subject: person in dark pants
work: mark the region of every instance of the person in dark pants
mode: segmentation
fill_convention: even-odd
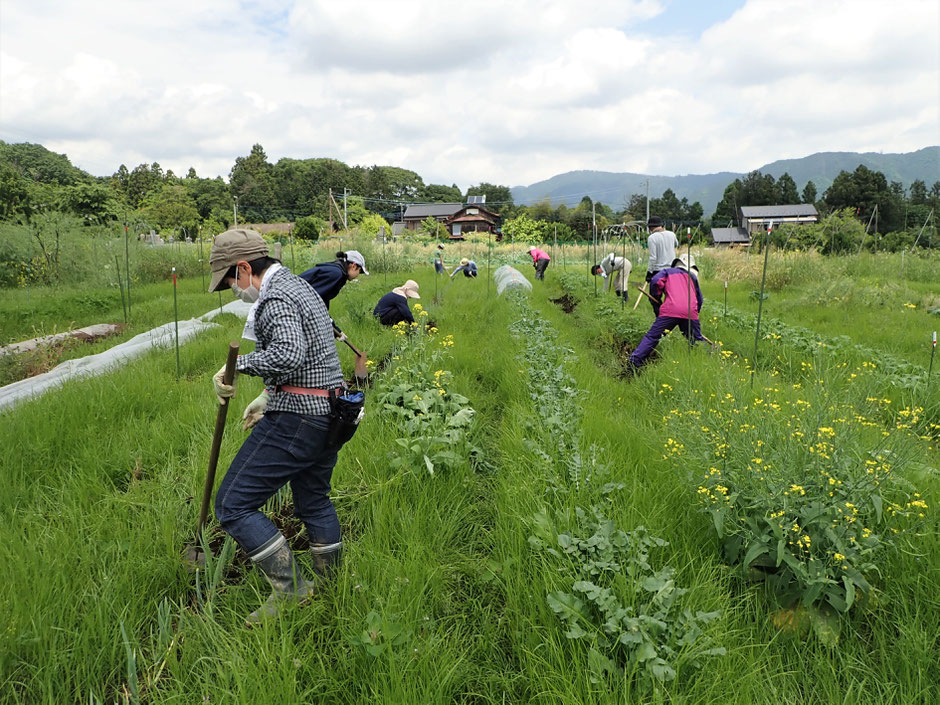
[[[550,262],[551,259],[547,252],[544,251],[533,246],[528,249],[528,254],[532,257],[535,270],[535,280],[544,280],[545,271]]]
[[[413,280],[407,280],[403,286],[395,288],[390,292],[381,297],[373,311],[373,315],[378,318],[383,325],[392,326],[403,321],[410,323],[416,322],[408,305],[408,298],[421,299],[418,291],[419,285]]]
[[[458,272],[463,272],[464,276],[468,278],[476,278],[478,275],[478,269],[475,262],[466,258],[462,258],[460,261],[460,265],[454,269],[450,276],[451,280]]]
[[[664,334],[677,326],[689,340],[707,342],[700,330],[699,313],[703,300],[693,259],[688,263],[684,255],[672,262],[673,266],[659,271],[650,281],[650,294],[659,301],[656,319],[629,359],[633,371],[644,365]]]
[[[445,274],[447,269],[443,260],[443,256],[444,244],[437,244],[437,250],[434,262],[435,270],[437,274]]]
[[[269,599],[248,617],[249,624],[274,615],[285,603],[296,602],[314,593],[318,581],[329,580],[340,562],[342,543],[337,513],[329,497],[331,478],[341,444],[330,443],[331,394],[344,392],[343,376],[326,307],[318,292],[267,255],[268,247],[259,233],[249,230],[231,230],[217,236],[210,255],[210,292],[229,287],[243,300],[255,303],[255,351],[237,357],[237,373],[263,377],[267,392],[254,401],[257,423],[233,460],[217,493],[214,510],[221,525],[261,570],[273,589]],[[260,508],[286,483],[291,484],[295,515],[305,523],[317,581],[306,581],[284,536]],[[212,379],[221,404],[235,395],[236,383],[223,384],[224,367]]]

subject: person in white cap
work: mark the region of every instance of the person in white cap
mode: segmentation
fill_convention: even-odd
[[[534,246],[529,246],[528,251],[529,255],[532,257],[535,270],[535,278],[544,280],[545,271],[551,260],[551,259],[548,253]]]
[[[308,282],[321,297],[328,311],[332,299],[336,297],[347,282],[355,279],[361,274],[369,275],[364,258],[360,252],[353,250],[345,252],[336,252],[336,259],[330,262],[320,263],[300,274],[300,278]],[[334,336],[341,341],[346,339],[340,328],[333,321]]]
[[[345,394],[343,375],[331,330],[330,319],[322,298],[306,283],[268,255],[268,245],[256,230],[234,229],[217,235],[210,254],[210,292],[230,288],[243,301],[255,303],[255,351],[237,356],[236,373],[262,377],[267,390],[250,405],[255,424],[250,435],[235,456],[216,494],[215,513],[222,527],[261,570],[273,589],[267,601],[247,618],[250,624],[275,615],[283,605],[301,600],[316,592],[317,582],[307,582],[284,535],[261,509],[288,482],[292,489],[294,513],[306,526],[315,574],[320,581],[330,580],[339,565],[342,548],[340,525],[329,495],[331,479],[340,448],[356,430],[343,427],[343,437],[334,434],[335,396]],[[224,367],[212,377],[214,388],[220,404],[235,396],[237,378],[227,385],[223,381]]]
[[[450,276],[451,280],[458,272],[463,272],[464,276],[470,278],[476,278],[478,275],[478,269],[475,262],[467,258],[462,258],[458,267],[456,267]]]
[[[403,321],[410,323],[416,322],[408,305],[408,298],[421,299],[418,292],[419,286],[414,280],[407,280],[404,285],[395,288],[380,299],[373,311],[373,315],[378,318],[383,325],[392,326]]]
[[[612,282],[616,294],[625,298],[629,296],[627,288],[632,267],[630,260],[620,256],[616,256],[612,251],[598,264],[591,266],[591,273],[595,276],[599,275],[604,278],[603,291],[607,291]]]
[[[444,244],[438,244],[435,258],[434,262],[435,270],[437,274],[445,274],[448,269],[444,263],[443,256]]]

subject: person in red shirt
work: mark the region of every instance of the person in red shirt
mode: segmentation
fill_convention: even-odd
[[[544,280],[544,273],[551,260],[550,256],[544,251],[533,246],[527,251],[533,260],[533,265],[535,268],[535,278]]]

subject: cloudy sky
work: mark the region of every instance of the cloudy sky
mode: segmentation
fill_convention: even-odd
[[[227,175],[235,159],[260,142],[270,158],[333,157],[355,165],[395,165],[415,170],[428,182],[467,186],[484,181],[521,186],[573,169],[628,171],[664,175],[750,170],[770,161],[825,151],[905,152],[940,143],[940,4],[935,0],[493,0],[454,3],[449,0],[113,0],[0,0],[0,140],[41,143],[97,176],[155,161],[182,175],[193,165],[200,176]]]

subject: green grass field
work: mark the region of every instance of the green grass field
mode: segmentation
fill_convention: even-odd
[[[216,410],[210,379],[242,325],[231,318],[182,348],[180,380],[173,351],[156,351],[106,376],[80,381],[0,414],[2,615],[0,703],[380,702],[393,703],[934,703],[940,699],[940,544],[936,508],[940,495],[940,391],[928,384],[929,332],[937,327],[937,261],[901,263],[894,257],[775,263],[756,364],[753,358],[754,267],[721,253],[703,257],[703,333],[722,345],[713,355],[673,333],[660,344],[658,358],[635,379],[624,375],[623,357],[653,321],[650,309],[595,295],[586,259],[555,263],[529,296],[498,297],[484,265],[479,279],[436,280],[423,250],[395,255],[400,270],[376,273],[344,288],[331,312],[355,344],[377,362],[363,427],[339,455],[333,491],[347,547],[339,579],[310,602],[252,630],[243,621],[268,588],[210,522],[215,559],[197,575],[186,570],[180,554],[193,537]],[[32,331],[118,319],[122,309],[116,289],[77,286],[14,292],[4,303],[3,338],[22,339]],[[409,278],[417,279],[435,336],[408,339],[376,324],[370,311],[381,294]],[[140,284],[131,334],[172,319],[172,290],[164,283]],[[240,411],[262,387],[259,379],[242,378],[225,433],[218,480],[243,439]],[[180,315],[197,315],[217,305],[219,297],[202,293],[198,272],[181,281]],[[298,550],[307,545],[283,493],[268,508]],[[532,279],[525,254],[507,249],[498,254]],[[723,281],[730,271],[729,317],[723,316]],[[341,345],[343,367],[352,376],[352,354]]]

